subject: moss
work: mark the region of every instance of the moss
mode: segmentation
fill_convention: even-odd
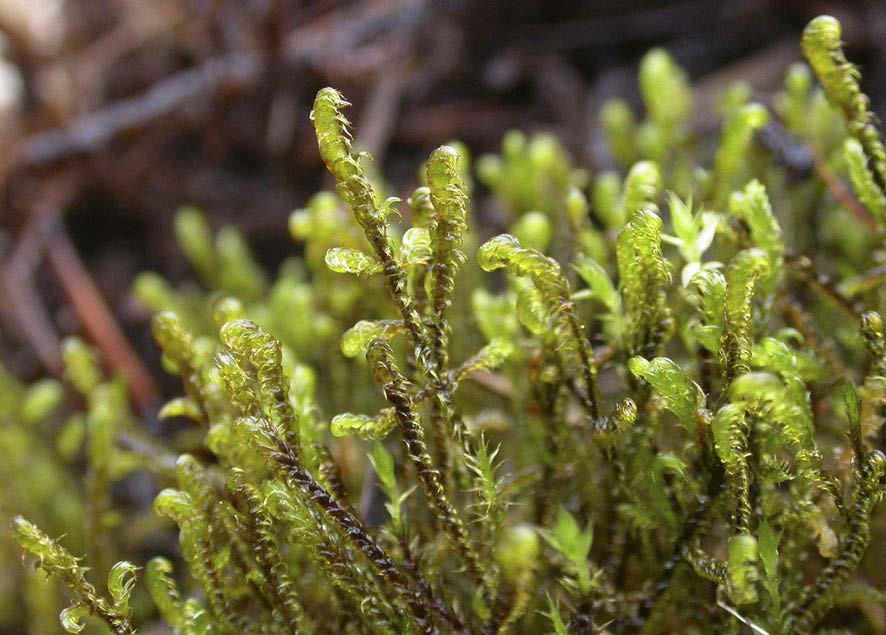
[[[67,631],[151,632],[161,622],[177,634],[275,633],[682,633],[737,632],[741,624],[772,635],[802,634],[835,624],[828,611],[878,597],[847,586],[873,536],[875,507],[883,495],[886,344],[883,328],[883,149],[854,67],[843,57],[836,20],[818,17],[804,33],[803,48],[824,90],[813,89],[806,67],[793,66],[777,103],[788,128],[814,147],[832,172],[852,183],[877,230],[865,230],[815,174],[790,181],[781,158],[755,146],[756,134],[773,116],[738,87],[724,98],[723,133],[714,153],[701,152],[692,131],[693,97],[686,73],[660,49],[643,58],[639,79],[646,115],[640,122],[623,102],[606,105],[601,119],[625,174],[603,173],[591,179],[552,137],[508,134],[500,156],[480,157],[477,174],[501,201],[512,232],[482,241],[472,215],[469,156],[457,143],[433,151],[408,206],[387,198],[352,143],[342,95],[330,87],[318,93],[312,116],[322,158],[336,182],[335,193],[320,193],[290,218],[289,231],[304,247],[304,257],[286,262],[276,280],[266,281],[236,230],[211,232],[199,210],[182,209],[174,229],[205,290],[177,288],[150,273],[137,280],[135,293],[155,314],[152,327],[167,370],[181,379],[182,393],[159,413],[182,422],[171,440],[147,439],[128,407],[122,382],[105,378],[92,350],[74,339],[65,346],[68,382],[82,395],[86,410],[59,423],[60,385],[44,382],[28,388],[0,372],[0,444],[13,462],[0,469],[11,486],[0,498],[3,509],[30,515],[59,541],[19,517],[12,535],[41,570],[65,583],[75,601],[60,617]],[[22,602],[30,633],[45,633],[46,613],[63,608],[56,588],[19,574],[0,594],[4,606]],[[151,515],[124,516],[111,495],[113,485],[135,470],[148,471],[162,489]],[[152,558],[141,572],[123,559],[136,534],[160,535],[172,522],[179,531],[180,555]],[[837,217],[820,231],[796,232],[793,225]],[[49,489],[14,472],[40,473],[57,485]],[[73,478],[81,455],[87,467],[82,488]],[[93,573],[60,545],[86,553]],[[107,594],[98,591],[91,574],[108,575]],[[853,633],[873,632],[860,612]],[[58,433],[57,453],[42,441]],[[814,266],[839,278],[826,281]]]

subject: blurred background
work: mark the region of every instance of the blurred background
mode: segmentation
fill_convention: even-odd
[[[816,14],[831,13],[842,21],[850,58],[862,67],[866,90],[880,107],[886,104],[886,3],[790,0],[644,2],[628,0],[540,2],[529,0],[458,1],[382,0],[364,2],[273,0],[0,0],[0,362],[22,380],[61,374],[60,339],[79,332],[97,346],[110,366],[128,379],[136,407],[149,413],[164,393],[176,393],[174,380],[165,388],[149,330],[147,311],[132,299],[131,284],[139,272],[151,269],[176,282],[194,277],[171,236],[174,210],[188,204],[204,209],[214,227],[232,223],[244,232],[262,266],[270,271],[299,248],[286,233],[286,218],[328,181],[320,163],[308,114],[315,91],[326,84],[339,88],[355,105],[350,111],[360,146],[373,154],[395,192],[405,196],[416,184],[419,165],[433,147],[453,139],[464,140],[475,154],[495,150],[507,129],[546,130],[559,136],[578,162],[595,170],[613,166],[596,125],[599,106],[606,98],[621,96],[638,106],[637,59],[652,46],[665,46],[690,73],[697,87],[698,132],[716,134],[713,102],[724,87],[740,77],[764,103],[781,85],[787,64],[800,59],[799,38],[803,25]],[[480,226],[495,215],[481,188],[476,206]]]

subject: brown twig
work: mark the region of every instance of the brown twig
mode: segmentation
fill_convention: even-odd
[[[867,211],[853,195],[841,180],[837,178],[830,169],[818,150],[814,147],[810,147],[814,168],[828,189],[841,204],[869,229],[876,230],[876,223]]]
[[[48,241],[47,250],[48,261],[90,338],[94,341],[109,364],[125,378],[132,398],[138,408],[144,410],[156,404],[160,392],[153,378],[129,344],[113,314],[107,305],[56,216],[55,225]]]
[[[384,153],[394,129],[402,96],[409,84],[410,76],[411,56],[407,53],[399,57],[398,61],[384,71],[370,93],[368,102],[364,108],[361,122],[358,128],[360,132],[356,140],[358,147],[372,154],[380,165],[383,160]]]
[[[76,154],[93,152],[101,148],[114,137],[124,131],[134,129],[171,112],[186,102],[212,94],[223,83],[246,84],[260,74],[263,64],[258,54],[232,53],[208,61],[199,67],[183,71],[159,82],[139,96],[119,101],[103,109],[76,119],[63,129],[39,133],[26,139],[20,149],[19,159],[21,163],[33,167],[49,164]]]
[[[817,271],[815,266],[808,257],[789,252],[785,254],[784,261],[785,267],[792,273],[814,290],[829,298],[838,306],[860,322],[863,306],[844,295],[835,284],[830,277]]]
[[[245,88],[260,80],[267,66],[267,59],[264,54],[252,51],[240,51],[214,57],[200,65],[180,72],[158,82],[142,94],[113,103],[102,109],[75,119],[62,128],[38,133],[24,140],[18,150],[17,163],[32,167],[43,166],[77,154],[94,152],[102,148],[112,139],[126,131],[140,128],[161,117],[170,114],[185,104],[200,99],[205,100],[223,86]],[[394,28],[415,28],[427,17],[426,3],[419,0],[400,0],[396,2],[374,3],[365,8],[350,8],[332,12],[324,18],[292,32],[283,40],[281,60],[293,67],[316,63],[369,40],[380,38]]]
[[[34,199],[41,201],[41,206],[35,206],[23,229],[19,234],[15,248],[2,265],[0,281],[8,310],[25,340],[34,350],[41,364],[55,376],[60,377],[63,370],[60,339],[34,283],[34,275],[43,260],[54,219],[51,210],[60,209],[66,206],[76,190],[79,175],[75,172],[48,179],[35,193]]]
[[[837,345],[833,340],[820,333],[813,319],[795,299],[785,296],[779,303],[783,311],[787,323],[801,333],[806,343],[826,365],[833,378],[842,378],[848,376],[848,371],[841,359]]]
[[[4,303],[14,321],[36,354],[39,360],[53,375],[60,376],[63,369],[60,347],[60,340],[33,283],[32,275],[42,258],[45,249],[46,233],[41,225],[46,221],[42,218],[35,218],[20,234],[16,248],[2,268],[2,290],[5,297]]]
[[[73,64],[72,75],[79,92],[89,98],[96,98],[101,94],[96,89],[103,75],[112,64],[152,40],[170,32],[178,27],[186,15],[178,2],[158,1],[151,3],[135,3],[121,22],[95,40],[89,43],[77,56]]]

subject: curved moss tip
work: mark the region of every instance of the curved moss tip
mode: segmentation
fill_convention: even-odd
[[[803,32],[803,41],[812,41],[819,45],[827,47],[831,47],[839,45],[842,34],[842,28],[838,19],[828,15],[823,15],[815,18],[808,23]]]

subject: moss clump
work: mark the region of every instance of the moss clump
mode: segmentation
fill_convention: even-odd
[[[880,626],[867,606],[884,595],[853,576],[874,533],[873,513],[884,492],[886,374],[882,274],[884,216],[883,149],[853,68],[841,53],[837,21],[818,17],[804,33],[803,48],[823,88],[814,90],[803,67],[792,67],[774,115],[733,89],[724,100],[722,138],[712,155],[692,135],[692,91],[685,74],[664,51],[652,51],[641,64],[640,81],[647,116],[640,125],[625,103],[608,104],[602,121],[626,177],[577,170],[555,139],[511,133],[500,156],[480,158],[477,173],[510,214],[502,234],[482,239],[471,210],[472,177],[467,152],[453,144],[434,150],[407,205],[380,194],[384,189],[352,146],[344,98],[332,88],[318,92],[312,116],[321,155],[337,185],[291,216],[289,228],[305,250],[268,283],[232,229],[213,235],[199,210],[183,209],[175,226],[183,249],[209,291],[177,290],[150,273],[136,281],[136,295],[156,313],[152,326],[167,369],[182,379],[183,395],[162,408],[161,417],[188,420],[168,448],[141,435],[119,382],[104,380],[88,348],[74,341],[66,349],[70,380],[89,405],[63,432],[59,455],[75,458],[82,443],[88,464],[85,485],[85,533],[70,519],[43,513],[55,494],[17,483],[4,507],[21,508],[109,573],[105,597],[76,558],[26,519],[16,519],[12,534],[42,570],[68,585],[75,598],[60,620],[69,633],[100,623],[120,635],[163,623],[176,634],[268,633],[737,633],[802,634],[833,626],[832,607],[853,610],[851,632],[872,633]],[[852,217],[818,177],[791,178],[783,157],[756,145],[755,136],[775,114],[836,173],[850,178],[867,215]],[[35,446],[59,388],[45,384],[26,389],[3,375],[3,441],[12,455]],[[148,470],[162,486],[151,517],[122,519],[110,494],[113,484],[134,470]],[[179,531],[180,557],[150,559],[141,575],[128,561],[111,565],[139,532],[157,531],[158,517],[172,521]],[[31,633],[45,632],[45,615],[60,599],[22,580]],[[61,475],[66,469],[60,459],[44,461]]]

